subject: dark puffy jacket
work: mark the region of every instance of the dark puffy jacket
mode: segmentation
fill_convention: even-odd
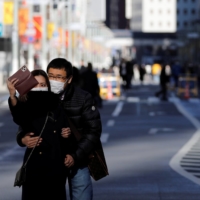
[[[72,86],[74,85],[69,85],[67,89],[64,93],[64,98],[62,102],[64,109],[65,110],[67,115],[76,128],[80,133],[82,136],[81,140],[78,142],[74,139],[74,152],[72,155],[74,159],[76,164],[80,165],[85,163],[87,160],[88,155],[95,149],[98,148],[102,148],[101,145],[100,139],[102,128],[102,126],[99,112],[97,108],[95,107],[93,98],[91,96],[88,92],[84,91],[77,87]],[[24,146],[21,142],[22,136],[22,130],[19,130],[18,134],[17,135],[17,141],[20,146]],[[72,133],[72,137],[74,137],[74,136]]]

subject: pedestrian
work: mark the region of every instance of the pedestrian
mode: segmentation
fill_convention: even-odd
[[[100,138],[102,129],[101,118],[98,110],[94,103],[92,96],[87,92],[77,87],[75,87],[71,84],[72,80],[72,66],[70,62],[63,58],[56,58],[49,63],[47,67],[47,71],[51,86],[53,92],[59,94],[63,108],[71,121],[76,128],[80,133],[82,137],[79,141],[76,140],[73,131],[70,136],[72,139],[72,145],[75,149],[75,153],[72,153],[71,156],[65,159],[65,165],[69,167],[69,173],[68,177],[70,196],[71,200],[93,200],[93,192],[92,183],[88,167],[87,168],[88,161],[88,157],[91,152],[96,149],[102,149]],[[17,135],[17,140],[19,145],[23,146],[24,144],[22,142],[23,138],[22,133],[24,131],[20,130]],[[68,159],[72,157],[75,164],[72,167],[70,164],[70,159]]]
[[[102,107],[102,100],[100,96],[100,89],[98,81],[97,73],[93,71],[93,68],[92,63],[89,62],[87,68],[81,75],[81,88],[86,91],[90,93],[95,101],[95,103],[98,107]]]
[[[81,60],[80,67],[80,74],[82,74],[86,69],[85,65],[84,64],[84,60]]]
[[[169,83],[170,79],[170,72],[171,74],[170,70],[171,71],[169,67],[171,66],[168,65],[162,65],[162,67],[160,75],[160,82],[161,90],[155,93],[155,96],[158,97],[161,95],[162,95],[161,99],[162,101],[166,101],[168,100],[167,95],[167,86],[168,88],[167,84]]]
[[[46,199],[53,200],[57,199],[62,200],[66,200],[66,191],[65,186],[68,169],[64,164],[65,158],[70,148],[70,143],[68,138],[70,130],[66,121],[66,117],[59,103],[59,96],[50,91],[50,83],[47,74],[42,70],[38,69],[31,72],[31,73],[39,83],[30,91],[25,95],[17,97],[15,95],[16,91],[14,85],[18,82],[17,78],[7,82],[10,95],[9,100],[9,106],[15,123],[21,126],[24,132],[20,135],[23,136],[22,142],[27,145],[24,157],[23,164],[25,164],[30,155],[26,168],[26,178],[25,182],[22,186],[22,200],[42,200]],[[39,145],[31,152],[39,139]],[[62,128],[65,129],[66,134],[59,134],[62,132]],[[27,142],[27,137],[31,137],[31,141]],[[39,136],[42,129],[43,129],[41,139]],[[26,132],[31,134],[25,136]]]
[[[127,69],[126,60],[122,58],[121,61],[120,65],[119,66],[119,73],[122,79],[123,83],[123,87],[126,88],[127,88]]]
[[[143,86],[144,76],[146,73],[145,66],[143,65],[139,65],[139,68],[140,80],[141,83]]]
[[[126,88],[129,89],[131,88],[131,84],[133,76],[134,76],[133,69],[133,63],[131,61],[127,61],[126,64],[126,70],[127,76],[126,74],[126,79],[127,85],[126,83]]]
[[[73,77],[72,82],[75,86],[79,87],[80,85],[80,72],[78,68],[74,66],[73,67]]]

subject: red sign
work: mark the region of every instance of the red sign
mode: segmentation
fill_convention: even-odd
[[[42,38],[42,17],[40,16],[34,16],[33,18],[33,22],[36,33],[35,31],[35,39],[39,39]]]

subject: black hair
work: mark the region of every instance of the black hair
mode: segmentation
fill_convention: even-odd
[[[36,76],[43,76],[45,79],[48,89],[48,91],[52,91],[51,90],[49,79],[45,71],[40,69],[36,69],[32,71],[31,70],[31,74],[35,77]],[[24,95],[20,96],[19,95],[19,100],[23,102],[27,101],[27,94]]]
[[[50,62],[47,67],[47,72],[48,72],[50,68],[57,69],[64,69],[66,71],[67,77],[68,78],[73,75],[73,70],[71,62],[70,62],[63,58],[56,58],[51,61]]]
[[[45,71],[40,69],[36,69],[32,71],[31,70],[31,74],[35,77],[36,76],[43,76],[45,79],[48,89],[48,91],[51,91],[50,82],[48,77]]]

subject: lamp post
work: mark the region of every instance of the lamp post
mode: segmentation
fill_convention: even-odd
[[[14,22],[13,26],[12,39],[12,74],[16,72],[17,71],[19,67],[18,62],[18,47],[19,43],[18,38],[18,12],[19,2],[18,0],[14,0]]]

